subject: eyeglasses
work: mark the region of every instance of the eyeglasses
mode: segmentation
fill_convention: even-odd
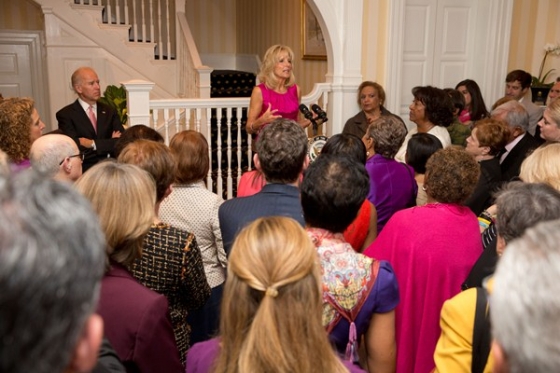
[[[63,159],[59,164],[59,165],[63,165],[62,164],[66,158],[69,158],[80,157],[83,162],[85,155],[85,153],[81,152],[80,153],[73,155],[68,156]]]

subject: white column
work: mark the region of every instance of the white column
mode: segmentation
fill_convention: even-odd
[[[318,19],[326,39],[328,62],[328,72],[326,76],[326,81],[332,84],[332,92],[329,98],[329,119],[331,131],[328,135],[336,134],[341,132],[346,120],[355,114],[357,109],[356,102],[356,90],[362,79],[361,69],[362,53],[362,26],[363,0],[308,0],[310,6],[318,16]]]
[[[127,92],[127,101],[128,123],[129,127],[139,124],[143,124],[149,126],[151,121],[150,108],[150,92],[156,83],[140,80],[131,80],[120,83],[124,86]]]
[[[197,98],[210,98],[211,94],[211,73],[214,69],[207,66],[196,67],[197,74],[198,76],[196,90],[197,88]]]

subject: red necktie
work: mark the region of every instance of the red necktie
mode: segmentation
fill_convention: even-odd
[[[96,133],[97,133],[97,123],[95,115],[93,111],[93,106],[89,106],[88,111],[88,116]]]

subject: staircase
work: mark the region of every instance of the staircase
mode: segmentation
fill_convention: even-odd
[[[79,66],[91,66],[97,71],[103,87],[110,84],[118,85],[122,82],[143,81],[155,83],[149,95],[150,99],[161,100],[184,98],[249,97],[255,84],[255,74],[238,71],[226,70],[213,71],[209,67],[202,65],[184,13],[184,0],[34,0],[40,5],[45,16],[45,34],[48,65],[49,94],[52,114],[76,98],[68,86],[69,76]],[[230,171],[233,176],[233,195],[236,195],[237,178],[240,170],[249,169],[249,156],[238,156],[239,149],[247,155],[248,139],[244,129],[247,115],[245,105],[221,109],[220,104],[216,104],[217,109],[209,110],[207,118],[211,118],[204,133],[209,138],[212,154],[212,190],[222,192],[224,198],[231,198],[225,176]],[[174,111],[160,121],[152,120],[143,123],[168,130],[168,124],[180,115],[180,111]],[[235,152],[232,162],[227,162],[226,155],[230,148]],[[239,141],[237,134],[238,127],[242,128]],[[147,108],[148,102],[143,101],[141,105]],[[218,136],[218,119],[220,124],[220,136]],[[56,122],[54,114],[50,121]],[[149,19],[156,17],[155,22]],[[228,134],[228,123],[231,129]]]
[[[68,92],[68,81],[71,71],[80,65],[88,65],[96,69],[103,85],[112,84],[118,85],[123,81],[138,79],[154,82],[156,85],[153,91],[154,97],[165,98],[179,97],[186,89],[179,85],[180,65],[182,61],[177,54],[176,10],[178,5],[184,4],[184,0],[33,0],[40,5],[45,16],[45,28],[47,52],[49,63],[49,82],[59,87],[51,87],[51,96],[55,97],[52,107],[55,112],[73,98],[72,92]],[[62,96],[57,103],[60,92],[66,93],[66,97]]]

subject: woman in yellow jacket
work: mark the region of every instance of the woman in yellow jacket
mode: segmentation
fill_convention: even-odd
[[[445,302],[442,308],[440,321],[441,333],[434,353],[435,373],[452,373],[473,372],[473,357],[480,362],[486,360],[486,364],[478,364],[478,372],[490,373],[493,369],[493,359],[490,350],[489,323],[482,322],[477,335],[486,335],[488,347],[483,354],[477,348],[473,348],[473,335],[478,296],[484,296],[484,291],[477,288],[471,288],[462,292]],[[542,221],[556,220],[560,218],[560,192],[548,185],[540,183],[533,183],[511,182],[499,193],[496,201],[498,213],[496,219],[498,233],[496,248],[498,255],[502,254],[508,242],[523,235],[524,231]],[[488,311],[487,301],[483,300],[482,309]],[[486,289],[491,290],[492,278],[487,283]]]

